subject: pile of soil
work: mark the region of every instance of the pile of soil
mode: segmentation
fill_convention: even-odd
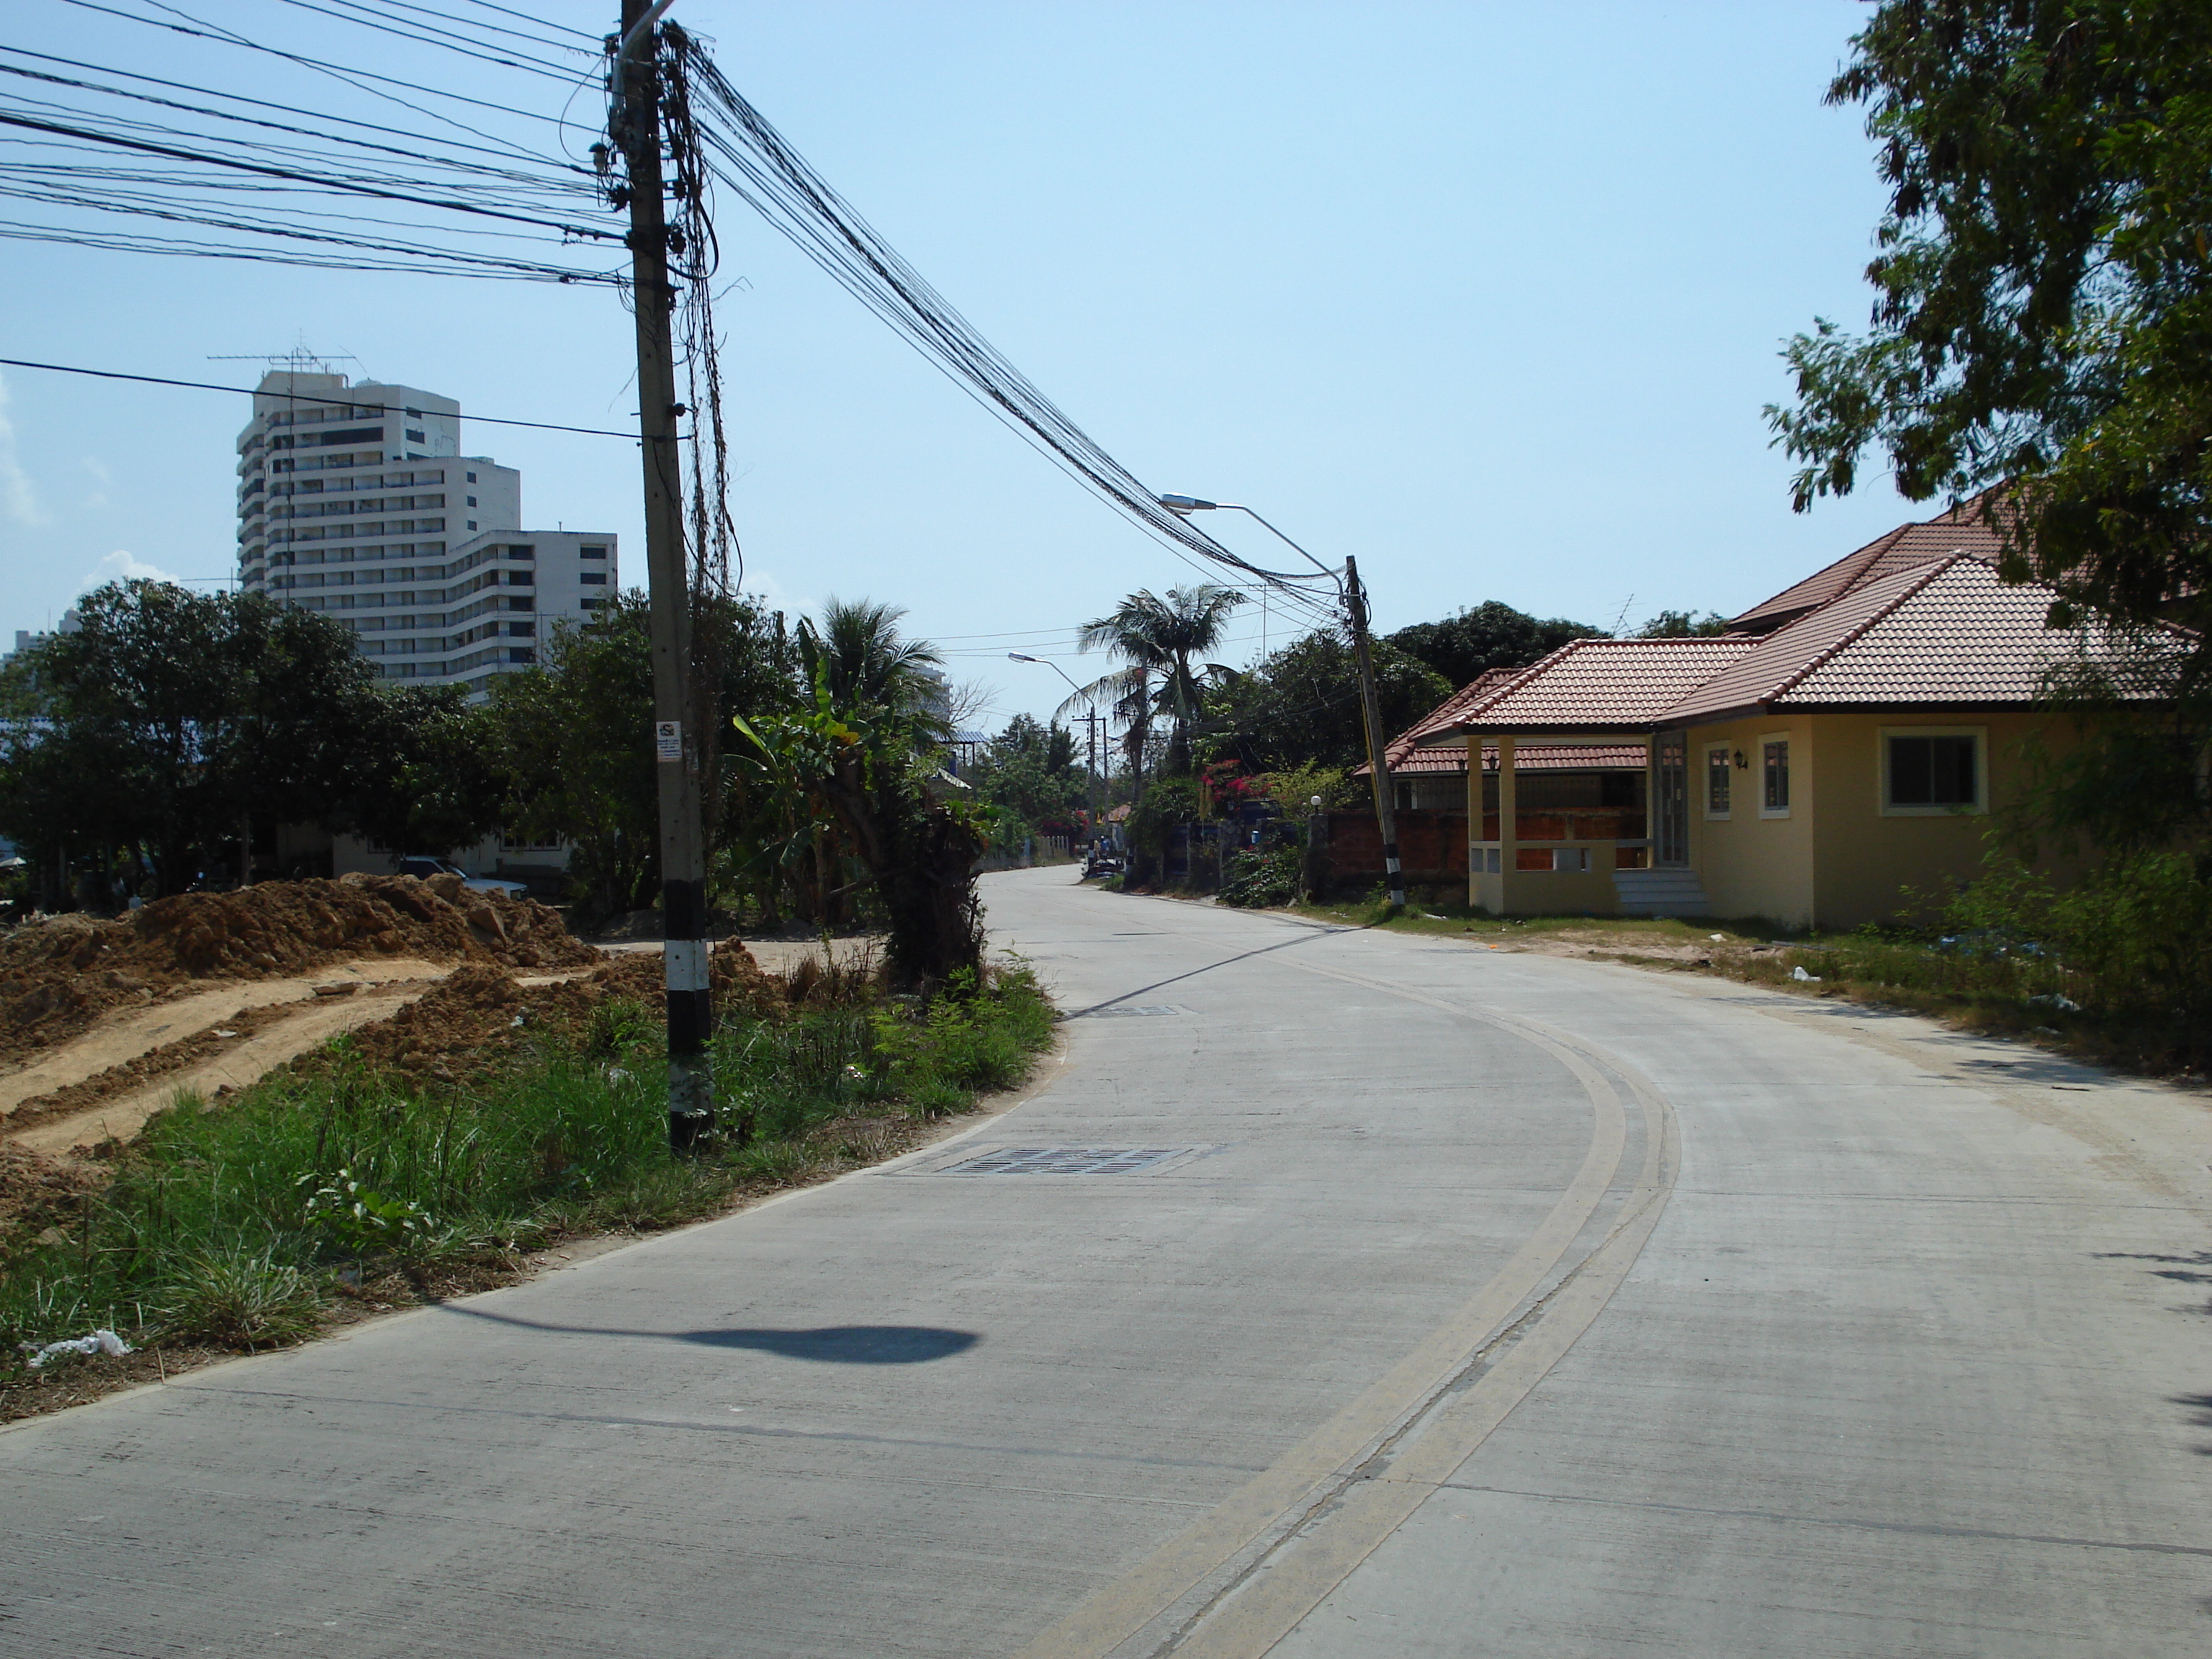
[[[370,955],[418,957],[435,962],[471,961],[525,969],[581,966],[599,961],[599,954],[568,934],[557,912],[535,901],[467,890],[458,878],[351,874],[337,879],[266,883],[228,894],[184,895],[161,899],[112,922],[69,915],[19,929],[0,942],[0,1055],[44,1047],[80,1031],[108,1006],[149,1000],[192,981],[264,979],[303,974],[340,961]]]
[[[0,1142],[0,1240],[29,1231],[47,1221],[67,1218],[82,1196],[106,1187],[112,1175],[104,1167],[75,1159],[58,1159],[10,1143]]]
[[[637,1002],[652,1018],[662,1013],[663,963],[657,955],[633,954],[606,960],[594,972],[549,984],[523,985],[504,969],[492,964],[464,964],[423,997],[399,1009],[392,1018],[358,1028],[349,1039],[352,1053],[374,1069],[391,1069],[422,1081],[457,1084],[478,1080],[505,1072],[550,1036],[566,1040],[575,1036],[598,1007],[617,1000]],[[710,957],[710,982],[717,1011],[771,1014],[785,1006],[778,984],[761,971],[742,944],[733,939],[715,947]],[[318,1069],[332,1063],[325,1054],[301,1063]]]

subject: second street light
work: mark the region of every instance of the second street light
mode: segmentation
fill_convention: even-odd
[[[1009,660],[1053,667],[1077,695],[1085,697],[1091,709],[1085,715],[1090,763],[1087,794],[1090,811],[1089,833],[1094,837],[1100,832],[1099,740],[1097,725],[1103,717],[1096,712],[1095,698],[1051,660],[1018,653],[1007,652]]]
[[[1249,507],[1182,495],[1164,494],[1157,497],[1161,506],[1180,515],[1217,510],[1240,512],[1250,516],[1336,584],[1352,632],[1376,817],[1391,903],[1401,908],[1407,904],[1400,854],[1395,827],[1395,804],[1369,637],[1367,599],[1353,557],[1346,556],[1342,577]]]

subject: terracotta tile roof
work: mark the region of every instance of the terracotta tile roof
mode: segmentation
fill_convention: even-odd
[[[1448,732],[1453,727],[1459,714],[1528,671],[1517,668],[1495,668],[1486,672],[1450,696],[1388,744],[1385,756],[1392,770],[1419,769],[1420,740],[1431,733]],[[1369,769],[1364,764],[1357,769],[1364,776]],[[1457,769],[1464,770],[1462,750],[1462,763]]]
[[[1473,699],[1437,730],[1473,729],[1486,732],[1598,731],[1611,728],[1651,730],[1658,715],[1759,643],[1752,638],[1697,637],[1654,640],[1584,639],[1571,642],[1491,693]]]
[[[2044,623],[2052,592],[2037,585],[2003,585],[1992,565],[1972,556],[1960,555],[1865,581],[1827,605],[1782,629],[1660,715],[1660,724],[1680,724],[1742,710],[1885,706],[1972,708],[2033,703],[2049,668],[2082,652],[2107,661],[2119,660],[2119,642],[2111,635],[2052,630]]]
[[[1601,744],[1547,744],[1538,742],[1516,744],[1516,771],[1642,769],[1647,764],[1647,748],[1644,743]],[[1409,749],[1403,760],[1393,759],[1389,767],[1393,776],[1465,775],[1466,751],[1462,743],[1450,747]],[[1352,775],[1364,777],[1370,769],[1363,763]],[[1489,753],[1486,764],[1495,766],[1495,752]]]
[[[1961,552],[1993,562],[2001,550],[1998,537],[1980,520],[1981,498],[1978,497],[1929,521],[1903,526],[1732,619],[1732,627],[1758,633],[1769,632],[1869,582]]]

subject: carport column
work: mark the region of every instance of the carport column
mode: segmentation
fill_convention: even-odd
[[[1516,742],[1512,735],[1502,733],[1498,736],[1498,757],[1500,881],[1500,914],[1510,914],[1517,865],[1517,796],[1516,775]]]
[[[1484,813],[1482,763],[1483,741],[1480,733],[1470,731],[1466,738],[1468,823],[1467,838],[1468,902],[1471,908],[1480,905],[1479,880],[1480,860],[1476,844],[1483,841]]]

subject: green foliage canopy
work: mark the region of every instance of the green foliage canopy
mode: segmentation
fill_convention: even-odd
[[[1492,599],[1437,622],[1412,625],[1387,635],[1388,643],[1434,671],[1455,691],[1493,668],[1528,666],[1573,639],[1601,636],[1602,629],[1563,618],[1540,619]]]
[[[1275,773],[1310,767],[1352,768],[1366,763],[1367,753],[1354,653],[1348,641],[1335,632],[1316,632],[1270,654],[1243,673],[1218,682],[1208,690],[1204,759],[1237,759],[1252,772]],[[1392,642],[1395,637],[1371,642],[1382,718],[1386,732],[1395,735],[1446,698],[1455,688],[1442,675]]]
[[[2212,378],[2203,372],[2212,349],[2212,9],[2199,0],[1885,0],[1852,43],[1855,54],[1828,89],[1830,103],[1863,103],[1890,198],[1868,275],[1877,293],[1869,333],[1852,337],[1825,319],[1787,344],[1797,401],[1767,411],[1779,442],[1803,465],[1792,485],[1796,507],[1852,489],[1869,449],[1891,468],[1908,499],[1990,491],[1981,507],[2008,545],[2007,576],[2047,582],[2063,596],[2051,620],[2064,626],[2082,611],[2140,623],[2162,615],[2202,625],[2212,617]]]
[[[356,726],[376,707],[374,677],[347,631],[328,618],[251,593],[198,594],[170,584],[137,580],[100,586],[78,602],[79,629],[50,636],[10,666],[3,696],[9,718],[0,721],[0,828],[25,845],[151,848],[154,885],[161,892],[182,891],[206,866],[224,868],[231,843],[252,825],[326,818],[362,792]]]

